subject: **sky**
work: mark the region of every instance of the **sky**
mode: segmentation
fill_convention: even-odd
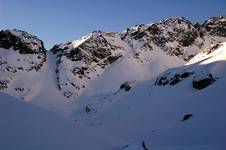
[[[0,0],[0,29],[15,29],[13,28],[24,30],[32,34],[37,36],[43,41],[46,48],[49,49],[55,44],[75,40],[93,31],[99,30],[104,31],[115,31],[119,32],[122,31],[128,27],[131,27],[137,24],[157,22],[170,17],[178,17],[183,16],[193,22],[202,22],[212,16],[226,15],[226,0],[156,0],[158,1],[150,0]]]

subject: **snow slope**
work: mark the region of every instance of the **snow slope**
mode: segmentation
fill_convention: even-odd
[[[26,149],[39,150],[48,150],[52,149],[56,150],[60,150],[64,149],[71,150],[77,149],[82,150],[93,149],[99,150],[114,149],[120,146],[123,142],[102,134],[100,131],[94,131],[76,124],[73,120],[68,120],[61,116],[52,112],[44,110],[38,107],[25,102],[20,101],[6,94],[0,93],[0,119],[1,117],[0,126],[0,149],[9,150],[22,150]]]

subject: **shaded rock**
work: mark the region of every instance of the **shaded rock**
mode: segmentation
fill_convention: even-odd
[[[209,75],[200,79],[198,79],[194,78],[192,83],[193,87],[194,88],[199,90],[203,89],[207,87],[216,81],[216,78],[213,77],[212,74],[207,74]]]
[[[187,114],[183,117],[181,121],[185,121],[190,119],[193,115],[192,112],[191,114]]]
[[[155,83],[155,85],[164,86],[169,84],[170,85],[174,85],[178,83],[184,79],[189,77],[191,75],[195,73],[193,72],[183,72],[181,73],[176,73],[175,75],[171,76],[170,77],[170,73],[167,73],[158,78],[157,79]]]
[[[43,42],[37,38],[37,37],[30,34],[24,31],[13,29],[15,30],[1,30],[0,33],[0,47],[2,47],[6,49],[13,47],[13,49],[19,51],[19,53],[24,54],[36,54],[41,53],[45,55],[45,50],[43,44]]]
[[[130,85],[128,81],[124,82],[122,85],[121,83],[120,89],[124,89],[125,91],[129,91],[132,87]]]
[[[96,113],[97,113],[97,109],[96,111],[91,105],[86,105],[85,107],[85,111],[87,114]]]
[[[204,22],[202,26],[206,29],[207,33],[211,35],[220,36],[226,37],[226,16],[219,16],[217,17],[212,17],[208,20]]]
[[[74,94],[72,92],[68,91],[66,93],[65,91],[63,95],[67,98],[69,98]]]
[[[148,150],[148,149],[144,141],[142,142],[142,146],[144,150]]]
[[[4,90],[4,89],[8,88],[8,85],[10,81],[6,79],[1,79],[0,82],[0,90]]]
[[[122,55],[119,55],[115,56],[109,56],[107,59],[109,63],[110,64],[111,64],[116,61],[121,57],[122,57]]]

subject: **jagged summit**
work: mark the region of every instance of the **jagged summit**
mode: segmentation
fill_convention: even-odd
[[[57,66],[56,71],[57,75],[58,87],[59,89],[64,91],[64,95],[69,98],[74,95],[80,95],[79,93],[85,89],[88,83],[91,78],[95,78],[101,74],[106,67],[114,62],[120,58],[125,52],[124,47],[120,46],[113,42],[118,40],[114,33],[106,33],[98,31],[99,32],[94,32],[78,40],[70,42],[65,44],[55,45],[50,51],[57,55]]]
[[[219,36],[226,37],[226,16],[220,16],[216,17],[212,17],[208,20],[205,21],[202,26],[203,26],[210,35]]]
[[[109,32],[95,31],[77,40],[54,45],[50,51],[46,52],[43,45],[43,42],[36,37],[31,35],[26,32],[19,30],[2,30],[0,33],[0,47],[5,50],[14,50],[20,54],[13,53],[12,51],[6,51],[2,56],[6,55],[6,52],[16,54],[12,61],[3,57],[1,59],[2,64],[0,69],[9,72],[26,72],[34,69],[38,71],[44,64],[48,66],[51,61],[55,66],[51,68],[55,75],[54,76],[58,90],[67,98],[78,98],[88,90],[91,94],[91,88],[93,93],[99,93],[117,89],[123,83],[129,81],[134,81],[138,82],[153,78],[166,69],[183,65],[187,63],[203,49],[205,48],[225,41],[226,37],[225,26],[226,21],[225,16],[213,17],[207,20],[202,24],[194,23],[183,17],[179,17],[169,18],[155,23],[147,24],[140,24],[133,27],[129,28],[122,32]],[[14,59],[25,61],[25,68]],[[97,85],[107,91],[96,91]],[[48,60],[50,56],[55,60]],[[118,76],[116,81],[114,76]],[[20,59],[21,56],[25,58]]]
[[[3,91],[21,99],[27,99],[27,96],[32,95],[37,89],[35,85],[37,81],[37,77],[42,68],[46,61],[46,51],[41,40],[34,36],[24,31],[15,29],[13,30],[1,30],[0,33],[0,90],[5,90]]]
[[[53,47],[52,50],[59,49],[60,51],[72,49],[77,47],[84,42],[89,39],[96,39],[100,38],[104,35],[109,35],[114,36],[119,35],[123,41],[127,42],[134,46],[131,42],[131,40],[135,40],[143,43],[141,48],[152,50],[151,43],[152,43],[160,47],[165,51],[167,51],[169,55],[175,55],[181,57],[186,60],[192,59],[193,54],[190,55],[185,52],[187,47],[195,45],[200,49],[205,42],[209,36],[226,37],[226,33],[225,26],[226,22],[225,21],[226,16],[219,16],[217,17],[212,17],[204,22],[203,24],[196,23],[194,24],[187,19],[183,17],[179,17],[169,18],[156,23],[146,24],[140,24],[133,26],[135,27],[127,28],[125,31],[117,33],[117,32],[110,32],[95,31],[85,36],[80,39],[74,41],[68,42],[65,44],[58,44]],[[214,40],[210,41],[214,43]]]
[[[20,53],[25,54],[30,54],[45,53],[45,49],[42,41],[35,36],[32,35],[24,31],[16,29],[12,29],[14,30],[1,30],[0,33],[0,47],[2,47],[6,49],[13,47],[14,50],[18,50]]]
[[[225,41],[219,38],[225,38],[225,32],[224,28],[225,20],[225,16],[220,16],[218,17],[214,17],[204,22],[203,25],[193,24],[188,20],[183,17],[175,18],[170,18],[159,22],[146,25],[142,24],[143,25],[138,25],[127,30],[122,33],[122,38],[130,42],[131,44],[131,39],[140,41],[144,43],[142,48],[152,49],[151,43],[155,44],[165,51],[170,55],[174,55],[182,58],[186,61],[190,59],[201,49],[208,46],[208,43],[214,44],[215,39],[217,42],[221,42]],[[212,38],[209,36],[216,36]],[[223,33],[219,33],[219,30],[222,32]],[[213,24],[212,26],[208,24]],[[217,33],[214,30],[218,31]]]

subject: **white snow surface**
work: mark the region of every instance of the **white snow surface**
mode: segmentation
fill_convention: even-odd
[[[1,117],[0,126],[0,149],[9,150],[23,150],[27,149],[38,150],[63,150],[61,149],[72,150],[77,149],[81,150],[94,149],[98,150],[115,149],[125,142],[113,138],[103,134],[99,131],[91,129],[81,126],[77,124],[72,120],[70,120],[50,111],[44,110],[38,107],[28,103],[16,99],[6,94],[0,93],[0,119]]]

